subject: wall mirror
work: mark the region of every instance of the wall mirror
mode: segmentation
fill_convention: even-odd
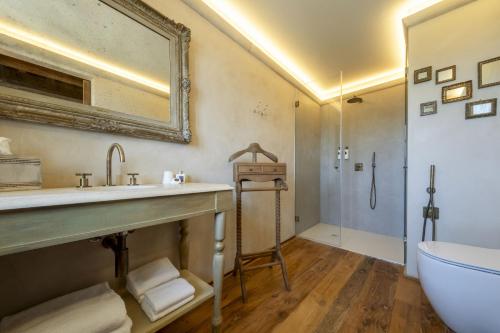
[[[414,84],[416,84],[432,80],[432,66],[430,66],[428,67],[422,68],[414,71]]]
[[[491,116],[495,116],[497,107],[497,99],[482,100],[475,102],[466,103],[466,107],[465,118],[468,119],[478,118]]]
[[[452,66],[440,69],[436,71],[436,84],[439,84],[447,82],[454,81],[456,78],[456,66],[454,65]]]
[[[425,116],[438,113],[437,112],[437,101],[434,101],[430,102],[422,103],[420,106],[420,114],[421,116]]]
[[[479,88],[483,88],[492,86],[496,85],[500,85],[500,57],[495,58],[480,62],[478,65],[478,80]]]
[[[447,104],[445,103],[450,103],[468,99],[472,98],[472,80],[443,87],[442,90],[442,103]]]
[[[107,132],[165,141],[188,143],[191,138],[188,113],[190,82],[188,76],[188,51],[191,31],[181,24],[176,23],[139,0],[94,0],[78,1],[56,0],[47,1],[31,0],[1,0],[0,5],[0,117],[95,131]]]

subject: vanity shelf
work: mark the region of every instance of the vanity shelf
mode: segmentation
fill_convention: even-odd
[[[132,333],[151,333],[156,332],[203,303],[214,296],[214,292],[213,287],[208,284],[192,273],[187,270],[182,270],[180,275],[184,278],[195,288],[195,296],[193,300],[162,318],[152,323],[144,313],[139,304],[133,296],[126,291],[120,292],[126,306],[128,315],[132,320],[133,324],[132,329]]]
[[[180,267],[183,275],[196,289],[195,299],[178,310],[151,324],[133,297],[124,294],[128,312],[134,323],[133,332],[154,332],[187,312],[213,296],[212,332],[219,333],[222,321],[221,313],[225,227],[225,213],[233,209],[233,188],[228,185],[189,183],[180,185],[158,185],[99,187],[81,190],[73,188],[29,191],[21,191],[14,193],[0,193],[0,256],[76,241],[106,236],[161,224],[179,222]],[[213,288],[186,270],[188,261],[188,219],[198,216],[210,214],[214,217],[214,246],[212,262],[213,272]]]

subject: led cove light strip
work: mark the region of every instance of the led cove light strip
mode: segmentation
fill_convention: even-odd
[[[3,22],[0,22],[0,34],[2,34],[29,44],[46,50],[66,57],[107,72],[157,90],[163,93],[170,94],[170,89],[169,85],[150,79],[128,70],[111,64],[82,53],[78,51],[62,45],[54,41],[33,34],[7,24]]]
[[[295,79],[311,91],[314,95],[319,96],[322,89],[312,84],[313,80],[292,61],[280,50],[275,47],[273,42],[270,40],[250,22],[235,8],[229,3],[225,3],[224,5],[216,0],[202,0],[205,4],[220,16],[261,51],[269,57]]]
[[[342,86],[342,91],[343,95],[349,94],[355,92],[393,81],[400,79],[405,77],[405,70],[399,68],[394,70],[382,73],[378,75],[374,76],[368,77],[362,80],[348,83]],[[340,87],[336,87],[324,91],[322,96],[321,96],[323,100],[329,99],[335,97],[340,97]]]
[[[340,96],[341,92],[339,87],[334,87],[326,89],[321,88],[282,51],[276,48],[271,40],[266,37],[264,33],[260,31],[243,15],[227,1],[207,0],[201,0],[209,7],[260,50],[275,62],[279,66],[317,97],[321,101],[326,101]],[[401,79],[405,77],[405,72],[404,67],[392,70],[382,73],[354,82],[349,82],[343,86],[343,95],[347,94],[387,83]],[[406,6],[397,19],[397,23],[402,25],[402,20],[404,16],[408,16],[435,4],[443,0],[411,0],[409,5]],[[402,53],[404,53],[404,35],[401,44]]]
[[[425,9],[442,1],[443,0],[430,0],[424,1],[420,0],[409,0],[412,2],[409,6],[406,12],[405,16],[409,16],[414,14]]]

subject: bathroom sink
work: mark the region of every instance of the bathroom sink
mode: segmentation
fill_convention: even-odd
[[[157,188],[160,186],[156,185],[137,185],[133,186],[123,185],[119,185],[117,186],[99,186],[83,189],[86,191],[90,190],[91,191],[115,191],[134,190],[140,190]]]
[[[174,196],[188,194],[212,192],[233,191],[232,186],[222,184],[188,183],[186,184],[170,184],[166,185],[158,184],[153,184],[130,186],[125,185],[113,186],[97,186],[85,188],[74,188],[76,187],[20,191],[0,193],[0,211],[7,210],[41,207],[69,205],[111,201]]]

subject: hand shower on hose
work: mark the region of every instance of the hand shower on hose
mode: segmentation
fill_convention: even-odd
[[[370,200],[370,206],[373,211],[376,207],[377,200],[376,185],[375,178],[376,158],[376,154],[377,153],[373,152],[372,159],[372,179],[371,183]]]
[[[435,238],[436,230],[436,225],[435,221],[438,217],[437,216],[438,212],[438,208],[435,207],[434,202],[434,195],[436,191],[435,186],[435,165],[430,165],[430,181],[429,186],[427,189],[427,193],[429,193],[429,198],[428,203],[426,207],[424,207],[424,219],[422,235],[422,241],[425,241],[427,223],[429,216],[432,224],[432,241],[435,241],[436,237]]]

